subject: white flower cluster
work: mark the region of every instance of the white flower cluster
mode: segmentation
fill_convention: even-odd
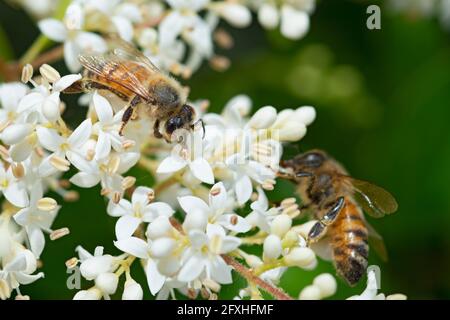
[[[450,31],[450,0],[390,0],[389,5],[392,10],[398,12],[404,12],[410,15],[414,18],[418,18],[423,17],[427,18],[430,17],[437,17],[445,28]]]
[[[59,94],[82,76],[74,74],[62,76],[49,65],[40,66],[39,76],[33,77],[33,68],[28,64],[23,70],[22,81],[31,84],[32,88],[22,83],[8,83],[0,86],[0,128],[1,150],[0,187],[5,199],[1,220],[0,278],[2,299],[9,297],[15,288],[20,297],[19,286],[41,278],[42,273],[34,274],[44,247],[46,233],[54,240],[68,234],[68,227],[52,231],[52,224],[60,208],[55,199],[43,196],[49,190],[56,192],[66,200],[76,200],[77,193],[66,189],[71,183],[86,188],[101,184],[101,194],[109,199],[108,213],[117,218],[115,246],[125,253],[118,257],[103,255],[99,248],[93,256],[79,248],[80,259],[67,262],[72,267],[80,262],[82,275],[96,284],[91,290],[78,293],[75,298],[107,298],[116,291],[119,274],[126,273],[127,279],[125,297],[140,298],[142,289],[129,275],[129,264],[138,257],[144,264],[151,292],[165,299],[176,288],[190,295],[200,293],[213,297],[222,284],[231,283],[231,268],[221,256],[228,254],[242,258],[263,277],[274,283],[290,265],[310,269],[316,264],[314,252],[307,247],[302,236],[292,228],[292,219],[300,213],[294,199],[287,199],[278,206],[271,208],[264,192],[274,188],[283,142],[300,140],[305,134],[307,126],[316,118],[312,106],[279,111],[270,106],[262,107],[250,118],[251,100],[243,94],[232,99],[221,114],[203,113],[205,129],[176,133],[184,136],[182,142],[173,146],[144,134],[151,131],[152,122],[145,118],[136,119],[127,126],[124,136],[118,134],[125,103],[112,102],[94,92],[87,116],[74,130],[70,130],[61,115],[65,108]],[[139,161],[159,179],[154,190],[144,186],[134,188],[135,178],[124,174]],[[262,258],[246,254],[239,246],[252,242],[264,244]],[[256,189],[259,195],[251,205],[252,212],[246,216],[239,212],[252,197]],[[178,207],[185,214],[179,223],[172,216]],[[61,178],[71,167],[77,170],[68,181]],[[123,197],[128,189],[133,190],[130,201]],[[149,147],[153,148],[153,159],[144,154]],[[153,201],[158,197],[169,201]],[[197,109],[207,109],[199,103]],[[246,234],[255,229],[254,236]]]
[[[235,28],[245,28],[251,23],[252,17],[251,10],[255,10],[262,26],[270,30],[280,25],[281,33],[287,38],[298,39],[305,35],[309,28],[309,15],[314,9],[315,0],[249,1],[231,0],[145,0],[137,1],[115,0],[73,0],[67,8],[63,19],[45,18],[40,20],[38,25],[42,33],[55,42],[64,43],[64,59],[70,71],[77,72],[82,68],[76,58],[80,52],[94,52],[101,53],[107,51],[107,43],[101,35],[111,33],[118,33],[124,40],[138,44],[157,66],[164,70],[186,77],[199,68],[203,60],[209,60],[214,68],[223,69],[229,65],[229,60],[214,53],[214,43],[227,49],[233,42],[231,36],[218,26],[221,18]],[[36,6],[25,1],[24,5],[31,10],[35,9],[38,17],[44,12],[51,12],[50,8],[44,9],[45,5]]]

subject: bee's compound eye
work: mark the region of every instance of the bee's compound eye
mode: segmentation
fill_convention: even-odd
[[[182,127],[183,123],[182,119],[179,117],[173,117],[168,120],[166,124],[166,132],[170,134],[171,134],[176,130],[181,127]]]
[[[324,156],[320,153],[316,152],[311,152],[304,155],[299,159],[301,164],[307,167],[320,167],[324,161],[325,160]]]

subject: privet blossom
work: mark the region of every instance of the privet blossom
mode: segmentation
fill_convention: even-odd
[[[42,32],[53,41],[63,43],[64,60],[73,74],[62,76],[51,66],[44,64],[36,72],[29,63],[22,70],[21,82],[0,84],[0,192],[4,199],[0,216],[0,298],[30,299],[21,293],[24,286],[45,277],[39,270],[40,257],[48,240],[54,241],[70,233],[70,226],[54,230],[52,225],[61,207],[71,201],[83,201],[71,187],[91,188],[100,185],[100,196],[107,198],[107,214],[116,219],[114,244],[119,255],[105,253],[101,244],[91,253],[78,245],[74,257],[65,262],[68,269],[76,268],[91,285],[74,293],[74,299],[109,299],[118,293],[123,300],[140,300],[147,291],[159,300],[180,297],[218,299],[222,285],[233,283],[233,271],[246,278],[247,285],[236,293],[236,299],[262,299],[262,289],[278,299],[292,299],[277,285],[288,268],[314,269],[318,262],[317,254],[307,246],[305,238],[312,225],[311,221],[299,223],[297,218],[303,217],[295,198],[290,197],[272,204],[265,193],[277,189],[277,176],[284,143],[301,141],[316,116],[315,108],[308,106],[279,110],[271,106],[261,106],[252,114],[252,100],[246,95],[234,96],[224,107],[220,114],[209,113],[207,101],[190,101],[206,126],[189,132],[176,131],[171,144],[151,136],[154,119],[140,117],[128,123],[122,136],[118,134],[126,104],[94,92],[83,97],[88,106],[85,120],[71,129],[62,118],[66,106],[60,98],[65,89],[81,78],[77,55],[82,52],[106,51],[107,43],[104,33],[117,32],[125,41],[133,41],[162,69],[177,75],[189,76],[206,59],[214,62],[214,42],[227,46],[232,39],[216,26],[221,18],[235,27],[247,27],[251,20],[250,9],[255,11],[261,24],[270,29],[280,26],[281,34],[295,40],[307,33],[314,0],[255,1],[168,0],[164,1],[109,1],[73,0],[67,8],[62,20],[47,17],[53,11],[26,1],[20,1],[40,18],[38,25]],[[299,299],[322,299],[334,295],[337,285],[333,275],[322,274],[300,292]],[[136,185],[137,177],[127,174],[133,166],[140,166],[154,176],[156,180],[153,186]],[[358,298],[383,298],[374,287],[374,275],[369,273],[368,287]],[[146,274],[147,283],[135,282],[130,266],[139,262]],[[248,249],[251,245],[260,247],[261,255],[250,253]],[[51,191],[59,195],[60,202],[46,195]]]

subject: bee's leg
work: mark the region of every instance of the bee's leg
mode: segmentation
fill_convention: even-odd
[[[155,137],[159,139],[163,137],[164,136],[160,133],[159,128],[160,123],[159,119],[157,119],[154,124],[153,130],[154,134]]]
[[[311,242],[317,242],[326,232],[327,227],[331,225],[336,219],[341,210],[344,206],[345,202],[343,197],[339,197],[332,205],[328,212],[323,216],[323,218],[316,222],[309,232],[308,235],[307,242],[308,246]]]
[[[122,121],[121,126],[119,131],[119,135],[123,135],[123,131],[126,125],[133,115],[134,109],[138,104],[139,103],[141,98],[139,98],[141,97],[136,95],[130,102],[122,117]]]

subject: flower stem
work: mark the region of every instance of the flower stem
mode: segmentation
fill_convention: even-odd
[[[40,35],[34,42],[31,46],[25,53],[20,60],[20,64],[23,65],[33,62],[43,49],[44,50],[52,41],[44,35]],[[71,0],[60,0],[59,3],[53,16],[53,18],[59,20],[63,18],[65,14],[67,8],[71,2]]]
[[[275,298],[279,300],[292,300],[294,299],[287,294],[281,289],[270,284],[254,274],[251,270],[247,268],[243,265],[233,258],[227,255],[222,255],[222,257],[226,263],[234,268],[237,272],[251,283],[255,284]]]

